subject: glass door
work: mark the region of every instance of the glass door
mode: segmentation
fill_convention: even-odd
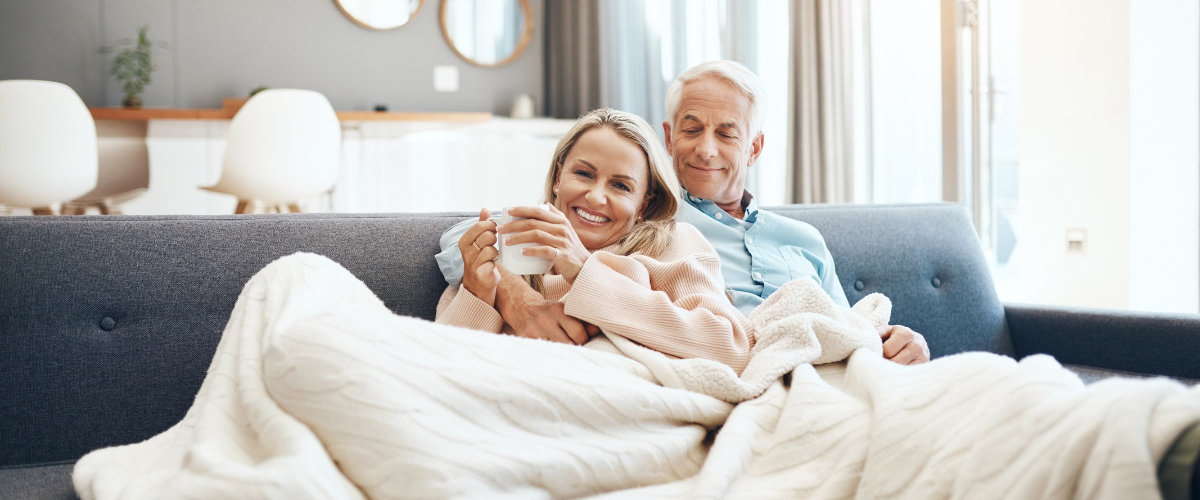
[[[1019,0],[942,0],[943,200],[961,203],[969,209],[982,244],[996,265],[1002,266],[1007,263],[1016,244],[1017,229],[1013,224],[1018,203],[1019,107],[1017,85],[1019,77]]]

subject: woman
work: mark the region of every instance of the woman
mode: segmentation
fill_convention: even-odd
[[[446,289],[438,308],[437,322],[492,332],[512,332],[495,308],[496,290],[500,277],[494,244],[497,237],[506,238],[506,244],[536,243],[522,253],[549,259],[555,264],[550,272],[529,281],[546,299],[564,301],[566,314],[674,357],[714,359],[741,373],[755,339],[725,294],[717,255],[700,233],[688,224],[674,222],[677,186],[669,159],[649,124],[635,115],[611,109],[599,109],[584,115],[559,143],[547,176],[545,197],[548,207],[516,207],[510,213],[527,219],[498,228],[485,209],[459,242],[465,266],[462,287]]]

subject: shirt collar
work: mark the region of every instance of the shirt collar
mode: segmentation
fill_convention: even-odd
[[[733,217],[710,200],[700,198],[692,195],[685,189],[681,189],[684,200],[697,209],[717,221],[728,226],[735,226],[739,224],[738,220]],[[756,222],[758,213],[758,208],[756,200],[750,192],[744,190],[741,202],[744,213],[744,221],[750,223]]]

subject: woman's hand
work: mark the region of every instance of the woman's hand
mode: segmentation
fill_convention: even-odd
[[[580,241],[565,215],[552,205],[539,205],[537,206],[514,207],[509,210],[510,215],[527,219],[506,224],[498,230],[501,237],[506,237],[505,244],[510,245],[533,243],[541,245],[524,249],[523,255],[542,257],[551,260],[559,274],[572,284],[591,253]]]
[[[495,263],[498,253],[494,245],[497,240],[496,222],[489,220],[490,214],[487,209],[481,209],[478,222],[472,225],[460,239],[458,245],[463,258],[464,268],[462,287],[490,306],[495,307],[497,285],[500,281],[500,274]]]

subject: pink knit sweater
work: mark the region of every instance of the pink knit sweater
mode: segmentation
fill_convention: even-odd
[[[615,245],[594,252],[584,265],[572,286],[558,274],[545,274],[543,281],[546,299],[564,301],[566,314],[671,356],[682,358],[705,358],[725,363],[739,373],[745,368],[754,339],[749,323],[733,305],[726,294],[717,254],[700,232],[688,223],[677,222],[668,247],[659,255],[615,256]],[[495,309],[470,293],[458,293],[457,289],[450,287],[444,293],[438,305],[437,322],[491,332],[513,333]]]

